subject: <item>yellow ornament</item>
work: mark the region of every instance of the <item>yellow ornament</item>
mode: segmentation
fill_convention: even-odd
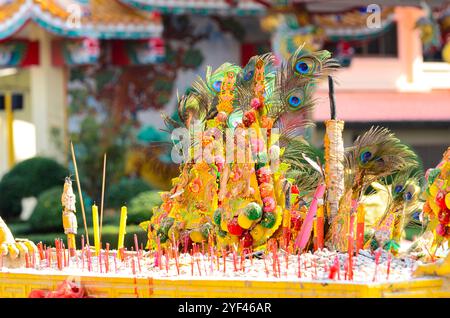
[[[445,62],[450,63],[450,42],[448,42],[444,47],[442,51],[442,57]]]
[[[437,194],[439,190],[439,188],[436,183],[434,183],[430,186],[429,191],[430,193],[433,198],[436,197]]]
[[[175,226],[172,226],[168,231],[168,236],[169,240],[173,240],[174,236],[176,242],[179,238],[179,233]]]
[[[239,242],[239,236],[233,235],[229,235],[229,243],[230,245],[235,244],[237,244],[238,246]]]
[[[201,243],[204,239],[204,238],[200,231],[196,230],[195,230],[191,232],[190,235],[191,240],[196,243]]]
[[[445,202],[448,209],[450,209],[450,193],[447,193],[445,197]]]
[[[220,225],[221,229],[222,230],[228,232],[228,229],[226,220],[223,218],[222,217]]]
[[[249,229],[253,223],[253,221],[249,219],[248,218],[244,213],[240,213],[238,217],[238,222],[239,226],[243,228],[244,229]]]
[[[254,241],[259,241],[263,236],[265,232],[265,229],[259,224],[258,223],[250,232],[251,235]]]
[[[430,199],[429,202],[428,201],[430,207],[435,215],[438,215],[439,211],[440,213],[440,208],[436,203],[434,199],[434,197]]]

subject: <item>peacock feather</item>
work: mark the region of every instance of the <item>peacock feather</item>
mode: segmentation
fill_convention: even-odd
[[[268,116],[272,118],[275,122],[283,115],[292,112],[302,111],[307,116],[312,110],[314,106],[313,92],[318,81],[332,72],[340,65],[331,58],[331,54],[327,51],[323,51],[308,53],[303,50],[303,47],[299,47],[286,63],[282,64],[276,75],[274,86],[274,94],[268,97],[266,105]]]
[[[346,169],[353,169],[355,179],[352,186],[358,188],[359,191],[369,184],[378,179],[413,166],[417,166],[417,156],[409,147],[402,143],[391,131],[386,128],[378,127],[371,127],[371,129],[357,138],[353,147],[346,150],[347,164]]]

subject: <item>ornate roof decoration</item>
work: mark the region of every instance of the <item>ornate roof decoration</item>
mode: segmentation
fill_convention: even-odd
[[[159,37],[163,30],[162,20],[159,13],[144,12],[125,5],[117,0],[45,0],[19,0],[11,1],[5,0],[0,2],[0,39],[8,37],[18,31],[28,20],[32,20],[42,27],[51,32],[66,37],[89,37],[103,39],[115,38],[120,39],[137,39]]]
[[[211,14],[226,15],[260,15],[266,13],[266,7],[258,1],[252,0],[119,0],[122,2],[139,9],[150,11],[158,10],[162,13],[183,14],[192,14],[207,15]]]

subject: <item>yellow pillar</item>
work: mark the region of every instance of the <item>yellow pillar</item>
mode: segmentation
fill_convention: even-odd
[[[8,160],[8,167],[11,168],[14,166],[15,162],[14,135],[13,124],[14,120],[12,100],[12,96],[11,92],[6,92],[5,95],[5,113],[6,117],[7,137]]]

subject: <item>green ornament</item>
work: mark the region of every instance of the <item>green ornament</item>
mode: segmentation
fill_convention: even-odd
[[[202,225],[200,231],[203,236],[203,237],[208,238],[209,236],[209,234],[212,230],[212,225],[210,223],[206,223]]]
[[[267,153],[265,152],[260,152],[260,154],[259,152],[257,156],[258,158],[258,162],[265,165],[266,164],[267,164],[269,160],[268,159]]]
[[[222,209],[218,208],[220,209],[216,209],[216,211],[215,211],[213,216],[214,222],[216,225],[220,226],[221,222],[221,219]]]
[[[165,243],[168,239],[168,236],[167,232],[163,232],[165,231],[161,228],[157,231],[157,235],[159,238],[161,243]]]
[[[258,219],[261,218],[262,214],[262,211],[261,206],[254,202],[250,202],[246,207],[244,212],[248,219],[253,221]]]
[[[272,228],[275,224],[276,220],[276,216],[274,213],[266,212],[262,215],[261,225],[265,228]]]
[[[378,249],[379,245],[376,239],[372,239],[370,243],[370,246],[372,250],[374,250]]]
[[[161,222],[160,228],[163,232],[167,234],[170,228],[173,226],[174,222],[174,218],[168,217],[164,219]]]
[[[217,229],[216,231],[218,236],[223,238],[227,236],[227,232],[222,230],[221,228],[217,228]]]

